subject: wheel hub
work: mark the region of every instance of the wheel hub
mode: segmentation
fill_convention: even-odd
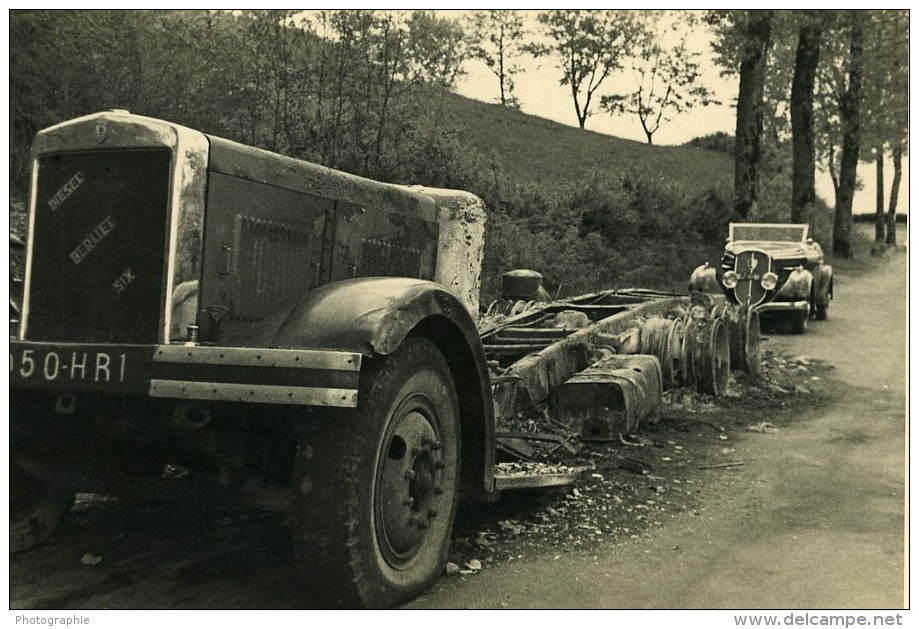
[[[382,550],[390,564],[398,565],[411,559],[421,546],[422,540],[438,515],[439,497],[443,493],[442,480],[444,466],[441,443],[426,408],[418,408],[405,413],[393,420],[383,445],[383,459],[378,476],[378,485],[380,492],[379,524],[385,541]]]

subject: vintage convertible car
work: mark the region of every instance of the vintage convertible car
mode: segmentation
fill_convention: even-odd
[[[757,309],[760,315],[779,314],[789,318],[794,334],[804,333],[810,316],[820,320],[826,319],[828,306],[833,294],[833,268],[825,263],[822,247],[808,236],[808,224],[732,223],[719,270],[707,263],[695,269],[690,280],[690,290],[711,293],[724,292],[728,300]]]

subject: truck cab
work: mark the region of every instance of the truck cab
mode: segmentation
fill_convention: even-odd
[[[25,273],[18,325],[10,327],[11,408],[11,551],[24,550],[48,538],[79,492],[251,504],[288,511],[307,589],[333,604],[387,606],[424,591],[438,576],[445,560],[458,495],[487,499],[494,491],[494,422],[486,361],[476,327],[485,215],[483,202],[470,193],[381,183],[244,145],[163,121],[112,109],[41,130],[33,144]]]

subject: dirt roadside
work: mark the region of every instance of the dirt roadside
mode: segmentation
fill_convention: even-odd
[[[763,419],[775,423],[779,430],[735,436],[730,457],[746,465],[709,471],[696,480],[704,485],[696,507],[678,512],[668,524],[628,542],[593,544],[589,552],[527,556],[500,564],[453,584],[441,582],[440,589],[422,596],[409,606],[415,608],[893,608],[905,607],[904,522],[906,451],[906,256],[899,255],[876,272],[853,281],[839,280],[829,321],[812,325],[804,337],[773,334],[763,346],[778,354],[806,355],[836,366],[823,406],[809,412],[762,406]]]
[[[483,566],[470,575],[444,576],[433,590],[407,605],[411,608],[451,608],[888,607],[903,606],[904,420],[905,256],[894,256],[890,264],[850,282],[840,279],[829,321],[813,324],[805,337],[770,333],[764,346],[774,388],[738,386],[739,396],[714,404],[702,397],[676,398],[659,424],[647,428],[636,445],[597,446],[586,453],[597,467],[573,489],[561,492],[509,493],[494,505],[463,507],[456,524],[451,560],[461,567],[475,559]],[[291,608],[311,606],[299,587],[283,517],[249,512],[206,511],[93,498],[81,500],[53,542],[10,560],[10,608]],[[621,469],[615,464],[625,456],[652,464],[646,476]]]

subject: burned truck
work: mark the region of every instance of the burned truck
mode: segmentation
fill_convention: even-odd
[[[493,501],[502,490],[572,482],[572,474],[503,469],[495,456],[501,418],[517,416],[525,402],[564,405],[564,385],[587,369],[587,387],[614,379],[622,396],[604,404],[609,426],[659,412],[661,373],[676,378],[684,335],[668,324],[657,346],[666,363],[646,356],[638,369],[619,361],[605,365],[587,354],[609,344],[639,318],[683,307],[681,297],[649,293],[601,294],[561,305],[529,304],[480,321],[479,293],[485,214],[482,202],[470,193],[380,183],[223,139],[167,122],[113,110],[65,122],[37,133],[33,148],[22,306],[10,312],[10,549],[17,553],[48,539],[80,493],[234,506],[242,504],[286,512],[310,604],[389,606],[423,592],[440,576],[446,560],[458,499]],[[698,338],[715,338],[715,326],[698,326]],[[727,358],[720,349],[721,362],[709,361],[715,378]]]

